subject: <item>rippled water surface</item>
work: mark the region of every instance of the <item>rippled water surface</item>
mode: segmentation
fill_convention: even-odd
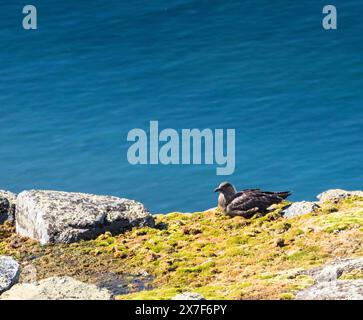
[[[32,188],[53,189],[130,197],[144,202],[152,212],[195,211],[215,206],[216,196],[211,190],[222,180],[231,180],[238,188],[259,187],[275,190],[293,190],[293,199],[312,199],[322,190],[332,188],[362,189],[363,167],[363,81],[362,0],[335,1],[338,11],[338,31],[325,31],[321,26],[323,1],[205,1],[139,1],[83,1],[31,1],[37,6],[39,27],[38,31],[24,31],[21,26],[23,1],[5,0],[0,4],[0,165],[1,171],[0,188],[16,191]],[[158,120],[161,128],[236,128],[236,172],[230,177],[216,177],[215,166],[130,166],[126,156],[129,145],[125,138],[132,127],[147,129],[150,120]]]

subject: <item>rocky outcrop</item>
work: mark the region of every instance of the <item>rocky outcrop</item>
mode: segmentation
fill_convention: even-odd
[[[363,275],[363,258],[353,259],[339,260],[326,265],[323,267],[310,270],[305,273],[313,277],[316,282],[313,286],[301,291],[296,295],[296,299],[301,300],[363,300],[363,279],[351,279],[348,277],[344,280],[343,274],[348,274],[353,271],[356,271]]]
[[[363,257],[352,259],[343,259],[337,260],[327,264],[322,267],[311,269],[305,272],[307,274],[312,277],[318,282],[329,282],[337,280],[345,273],[350,272],[355,269],[363,271]]]
[[[303,201],[301,202],[296,202],[286,207],[282,210],[282,215],[286,218],[291,218],[296,216],[300,216],[306,214],[316,211],[319,207],[320,206],[313,202]]]
[[[116,299],[127,300],[173,299],[177,300],[202,299],[201,295],[195,295],[194,287],[207,299],[256,300],[298,299],[361,299],[363,277],[362,260],[350,257],[362,257],[363,199],[354,196],[346,200],[336,202],[315,202],[321,207],[314,213],[288,220],[281,215],[285,202],[273,207],[268,214],[246,219],[242,217],[228,218],[219,210],[211,210],[187,214],[175,212],[168,214],[155,215],[155,227],[144,227],[117,235],[122,228],[115,232],[104,232],[95,239],[69,245],[59,244],[44,246],[16,234],[15,228],[8,223],[0,224],[0,253],[18,258],[21,265],[21,273],[18,283],[3,293],[3,299],[66,299],[89,298],[90,289],[86,283],[95,284],[100,288],[107,288]],[[28,192],[19,196],[18,226],[28,226],[24,230],[33,230],[37,237],[50,241],[73,241],[84,236],[83,232],[93,232],[90,236],[110,227],[110,223],[119,214],[129,222],[128,210],[117,208],[122,199],[95,196],[44,191]],[[62,291],[69,281],[63,280],[63,285],[58,285],[58,278],[44,287],[42,279],[61,276],[75,277],[84,283],[78,294],[76,289]],[[302,214],[312,210],[315,206],[304,206],[297,214]],[[333,261],[338,258],[342,259],[318,268],[311,267],[324,262]],[[134,206],[142,211],[146,211],[141,204]],[[147,221],[148,216],[147,212],[142,217],[142,221]],[[176,287],[181,294],[176,296]]]
[[[18,280],[19,278],[20,271],[20,267],[18,263],[12,258],[8,256],[0,256],[0,294],[12,287]]]
[[[15,217],[16,196],[16,195],[8,191],[2,190],[0,190],[0,224],[6,222],[4,221],[9,221],[10,223],[14,223]]]
[[[69,243],[78,241],[82,239],[94,239],[99,235],[107,231],[114,233],[120,233],[133,227],[152,226],[154,222],[153,218],[147,210],[142,204],[132,200],[108,196],[99,196],[87,194],[50,191],[42,191],[32,190],[20,193],[17,199],[16,222],[16,229],[19,234],[25,236],[38,240],[41,244],[56,243]]]
[[[296,298],[299,300],[363,300],[363,280],[339,280],[333,282],[319,283],[310,288],[303,291],[298,294]]]
[[[332,189],[321,193],[316,197],[322,202],[328,201],[332,201],[336,202],[340,200],[355,196],[363,198],[363,191],[348,191],[340,189]]]
[[[172,300],[205,300],[205,299],[201,294],[195,293],[194,293],[187,292],[176,295],[173,299],[172,297]]]
[[[42,280],[35,284],[24,283],[15,285],[11,289],[0,296],[0,300],[111,300],[113,295],[106,289],[101,289],[94,285],[83,283],[70,277],[53,277],[43,280]]]

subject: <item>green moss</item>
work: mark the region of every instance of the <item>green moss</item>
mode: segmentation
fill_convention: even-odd
[[[233,257],[244,256],[248,255],[248,252],[245,248],[241,247],[229,247],[231,248],[227,248],[225,252],[225,255],[229,257]]]
[[[293,300],[295,297],[295,295],[291,293],[284,293],[280,295],[280,299],[283,300]]]
[[[325,257],[325,256],[322,252],[321,248],[317,246],[312,246],[301,249],[298,251],[287,256],[287,259],[291,261],[304,263],[304,265],[309,264],[313,264],[317,263]]]
[[[200,265],[191,267],[178,268],[178,273],[200,273],[204,271],[208,270],[213,267],[215,267],[215,262],[211,261],[210,261]]]
[[[96,245],[99,247],[105,247],[109,246],[109,243],[106,241],[101,241],[100,243],[99,241]]]
[[[147,287],[138,292],[131,288],[129,294],[119,296],[120,299],[169,299],[178,293],[187,291],[201,293],[208,299],[292,299],[296,291],[312,284],[313,280],[306,276],[287,277],[291,269],[308,269],[334,259],[363,255],[363,201],[355,199],[336,204],[326,203],[315,213],[289,219],[282,218],[280,214],[282,206],[278,206],[275,210],[265,216],[246,219],[239,217],[231,218],[222,214],[219,210],[189,214],[175,213],[156,216],[156,228],[136,228],[120,235],[104,234],[92,241],[84,241],[71,245],[40,246],[32,240],[16,236],[14,228],[8,225],[0,225],[0,254],[13,255],[22,265],[32,263],[36,266],[39,279],[52,276],[69,275],[86,282],[99,283],[99,276],[108,273],[117,274],[126,276],[138,275],[140,271],[147,272],[151,279]],[[282,248],[276,245],[276,239],[283,239],[285,244]],[[345,274],[343,278],[350,279],[358,274]],[[343,229],[347,232],[335,232]]]
[[[177,294],[183,292],[178,288],[162,288],[158,289],[154,289],[154,290],[136,292],[131,294],[121,295],[117,296],[118,301],[119,300],[169,300]]]
[[[357,202],[362,202],[363,200],[363,198],[358,196],[351,196],[353,197],[349,197],[340,201],[340,205],[343,206],[351,208],[353,208]]]
[[[269,272],[262,274],[259,276],[260,279],[265,280],[272,279],[276,277],[276,275],[272,273],[267,273]]]
[[[307,275],[300,275],[295,278],[295,284],[293,285],[293,289],[297,291],[297,290],[301,290],[306,288],[307,287],[312,286],[314,283],[314,279],[311,277]]]
[[[359,269],[355,269],[348,272],[344,272],[339,278],[339,280],[350,280],[363,279],[363,271]]]
[[[323,220],[321,221],[321,225],[324,227],[326,232],[331,233],[338,232],[354,228],[359,228],[363,227],[363,210],[359,210],[358,212],[354,211],[350,212],[346,212],[344,215],[336,214],[332,214],[328,216]]]
[[[227,241],[227,246],[231,246],[245,244],[250,240],[251,234],[250,235],[240,236],[236,236],[230,237]]]
[[[326,214],[335,213],[333,212],[338,212],[339,210],[338,206],[334,204],[330,203],[325,203],[321,208],[321,213]]]

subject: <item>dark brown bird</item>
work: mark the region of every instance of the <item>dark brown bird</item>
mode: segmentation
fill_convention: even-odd
[[[231,216],[242,216],[246,218],[251,218],[256,212],[266,213],[269,207],[274,204],[278,204],[292,194],[288,191],[282,192],[275,192],[263,191],[259,189],[247,189],[237,192],[233,185],[228,182],[223,182],[213,191],[220,192],[218,200],[218,205],[225,214]]]

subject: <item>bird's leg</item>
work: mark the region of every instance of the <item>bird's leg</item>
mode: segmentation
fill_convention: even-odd
[[[257,207],[251,209],[246,211],[242,211],[238,210],[230,211],[227,210],[227,215],[231,217],[240,216],[245,217],[243,218],[248,218],[252,217],[255,213],[259,211],[259,208]]]

